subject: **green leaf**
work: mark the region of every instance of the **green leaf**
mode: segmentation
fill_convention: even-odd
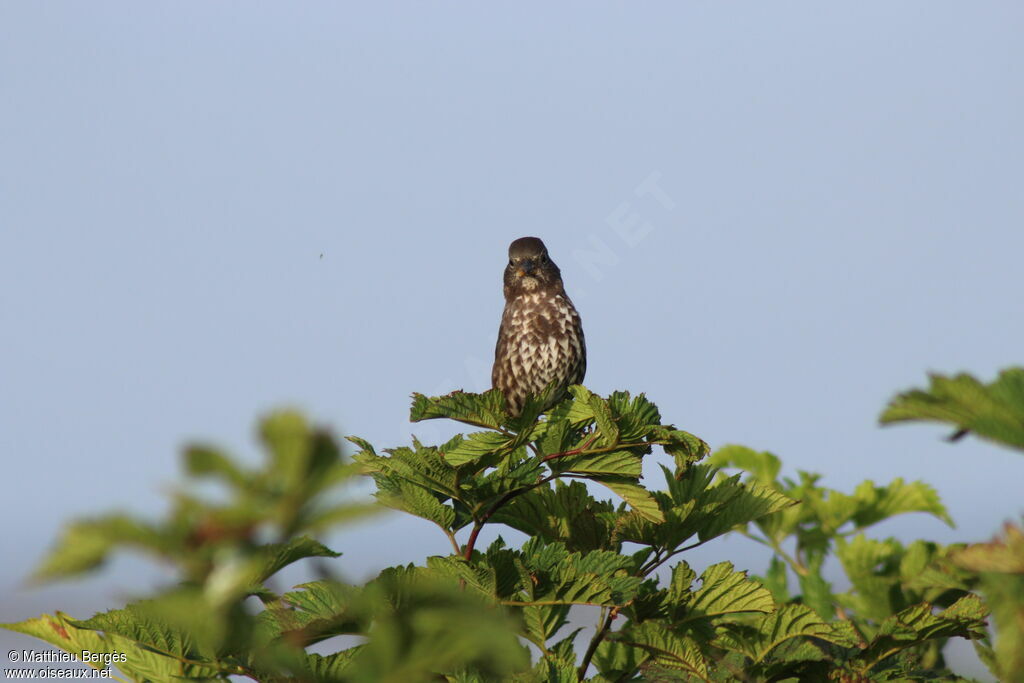
[[[494,455],[510,448],[511,440],[508,436],[492,431],[471,433],[453,448],[443,453],[443,457],[451,466],[456,467],[479,459],[489,455]]]
[[[694,593],[687,603],[685,616],[683,622],[699,619],[708,619],[727,615],[759,612],[764,613],[771,612],[775,607],[770,591],[758,581],[747,578],[747,572],[735,571],[731,562],[723,562],[708,567],[701,575],[701,588]]]
[[[485,680],[505,680],[513,674],[526,671],[530,667],[529,653],[517,638],[518,624],[513,616],[495,608],[492,601],[484,600],[478,592],[461,589],[458,582],[427,571],[387,570],[366,587],[365,604],[373,614],[372,636],[352,662],[351,679],[363,681],[411,681],[432,678],[432,674],[465,670],[475,671]]]
[[[351,669],[353,660],[361,651],[364,646],[356,646],[348,649],[326,655],[322,655],[315,653],[305,654],[305,669],[304,673],[308,673],[314,681],[331,681],[344,680]]]
[[[870,481],[863,481],[856,489],[853,496],[857,503],[857,510],[852,519],[859,529],[900,514],[912,512],[925,512],[942,520],[952,527],[953,523],[934,488],[920,481],[906,483],[900,478],[896,478],[886,487],[877,487]]]
[[[612,644],[600,649],[601,657],[595,657],[602,674],[609,668],[613,674],[619,670],[627,671],[634,663],[643,661],[636,654],[616,652],[615,642],[643,650],[648,656],[647,660],[664,669],[663,676],[675,675],[679,677],[679,672],[686,672],[703,680],[708,680],[708,662],[694,638],[672,632],[656,621],[646,621],[638,625],[629,624],[618,632],[609,634],[608,639]],[[661,675],[656,680],[666,680]]]
[[[414,392],[410,416],[412,423],[429,419],[446,418],[477,426],[499,430],[508,418],[504,408],[505,399],[500,391],[493,389],[482,394],[477,394],[459,391],[440,397],[430,397]]]
[[[140,646],[133,639],[122,637],[113,632],[99,632],[90,628],[82,628],[80,623],[58,612],[54,615],[45,614],[39,617],[15,623],[0,624],[4,628],[40,639],[60,649],[78,656],[84,651],[118,657],[115,667],[134,680],[163,681],[179,677],[196,678],[215,678],[222,669],[197,661],[191,661],[186,657],[161,653],[152,648]],[[105,666],[100,663],[88,663],[92,668],[101,669]]]
[[[861,657],[866,660],[879,661],[897,651],[910,649],[932,640],[942,640],[957,636],[969,639],[984,637],[984,618],[987,613],[978,595],[967,595],[942,612],[934,613],[931,605],[925,603],[909,607],[886,619],[880,624],[877,633]]]
[[[973,544],[955,554],[954,561],[960,566],[976,572],[1017,574],[1024,574],[1024,531],[1019,527],[1013,524],[1007,523],[1004,527],[1004,537],[1000,540],[995,540],[989,543]]]
[[[616,445],[619,441],[619,430],[616,424],[608,402],[599,396],[591,392],[582,385],[575,385],[569,388],[571,393],[575,398],[576,414],[583,417],[594,420],[600,437],[597,443],[601,446],[608,447]]]
[[[879,419],[883,425],[903,421],[934,421],[949,424],[960,430],[968,430],[981,437],[1019,449],[1024,449],[1024,368],[1011,368],[1002,371],[993,383],[985,385],[969,374],[959,374],[952,377],[931,373],[929,390],[913,390],[900,394],[892,400]]]
[[[747,447],[738,445],[726,445],[716,450],[706,463],[712,466],[723,468],[736,468],[746,471],[759,483],[767,487],[775,487],[781,465],[780,458],[766,451],[759,452]]]
[[[256,552],[259,562],[253,582],[258,584],[263,582],[285,567],[299,560],[314,557],[322,557],[335,558],[340,557],[341,553],[335,552],[314,539],[306,536],[301,536],[290,539],[284,543],[259,546]]]
[[[725,649],[741,653],[758,662],[762,661],[773,649],[789,639],[811,636],[831,641],[831,629],[811,608],[801,605],[787,605],[770,614],[764,615],[748,626],[737,624],[732,626],[731,630],[720,634],[717,644]]]
[[[769,567],[765,574],[760,580],[771,593],[775,601],[781,603],[790,601],[790,596],[788,586],[787,564],[776,555],[773,555],[770,561]]]
[[[849,540],[838,539],[836,553],[855,590],[849,594],[842,596],[843,602],[862,618],[882,621],[906,606],[904,597],[899,588],[899,565],[903,552],[903,547],[897,540],[889,538],[883,541],[868,538],[861,533]]]
[[[650,428],[649,433],[650,438],[661,443],[666,453],[673,456],[676,468],[676,476],[678,477],[692,465],[706,456],[710,450],[708,444],[701,439],[687,432],[675,429],[670,426],[657,426]]]
[[[696,533],[701,541],[706,541],[797,503],[781,493],[754,482],[741,482],[739,475],[712,480],[716,470],[705,465],[694,465],[677,479],[663,466],[669,494],[676,505],[692,501],[696,503],[692,511],[685,517],[684,527],[689,534]]]
[[[407,481],[384,477],[379,477],[377,498],[383,505],[398,510],[429,520],[445,530],[454,529],[456,518],[456,513],[454,508],[441,502],[436,494],[423,487]]]
[[[634,511],[643,518],[656,523],[664,522],[665,518],[656,500],[649,491],[630,478],[601,476],[594,477],[594,481],[601,483],[625,500]]]
[[[269,452],[271,459],[270,471],[286,491],[300,486],[308,473],[312,454],[311,443],[312,432],[308,423],[301,414],[291,411],[281,411],[270,415],[261,422],[260,435]]]
[[[1019,526],[1007,523],[1004,527],[1004,537],[988,543],[972,545],[952,555],[953,562],[969,570],[980,572],[980,589],[991,609],[996,631],[996,638],[993,650],[985,652],[988,662],[995,668],[1000,680],[1021,680],[1024,676],[1024,533]]]
[[[558,605],[585,604],[589,605],[622,606],[636,595],[642,579],[631,574],[633,563],[632,558],[608,551],[592,551],[585,554],[568,552],[562,543],[546,543],[538,538],[532,538],[523,546],[521,558],[522,573],[521,588],[526,599],[505,601],[509,605],[537,604]]]
[[[548,542],[562,541],[570,551],[605,550],[618,550],[619,546],[612,537],[612,530],[617,516],[611,501],[598,501],[589,494],[585,485],[577,481],[568,484],[556,479],[553,487],[545,486],[536,488],[515,498],[492,517],[493,522],[503,523],[532,537],[536,536]]]
[[[122,514],[114,514],[103,517],[76,522],[67,527],[58,542],[35,571],[33,579],[37,581],[48,581],[78,575],[97,568],[102,565],[113,550],[120,546],[133,548],[161,555],[175,548],[177,543],[170,534],[156,527]]]
[[[524,635],[538,647],[546,649],[546,642],[556,634],[567,622],[570,605],[556,605],[530,604],[523,607],[522,612],[525,629]]]
[[[626,641],[625,634],[621,632],[614,632],[600,642],[596,650],[592,661],[605,681],[619,681],[632,680],[631,677],[651,656],[646,650]],[[619,642],[619,638],[623,638],[623,642]],[[598,681],[603,679],[587,679]]]
[[[610,475],[633,478],[639,478],[642,473],[642,457],[631,450],[622,450],[604,453],[579,455],[562,457],[548,462],[552,470],[560,473],[567,472]]]
[[[820,560],[813,563],[808,574],[797,574],[804,604],[812,608],[822,619],[827,620],[834,618],[835,613],[834,598],[830,584],[822,576]]]
[[[187,447],[184,454],[185,468],[188,474],[199,477],[213,477],[218,478],[238,488],[244,487],[249,481],[249,476],[222,452],[214,448],[198,445]]]
[[[661,420],[661,415],[656,405],[648,400],[643,393],[631,398],[630,393],[625,391],[617,391],[608,396],[607,402],[616,421],[620,434],[620,440],[627,442],[638,441],[647,435],[652,427],[660,426]]]
[[[142,647],[180,661],[201,665],[212,661],[224,635],[221,623],[217,620],[205,618],[211,612],[194,599],[197,595],[193,590],[180,593],[166,595],[156,599],[139,601],[122,608],[97,614],[87,620],[70,622],[78,628],[99,631],[132,641]],[[200,606],[198,611],[188,612],[185,605]],[[206,621],[201,628],[192,629],[188,626],[198,626],[200,621]]]

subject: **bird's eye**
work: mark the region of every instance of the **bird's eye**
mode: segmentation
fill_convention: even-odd
[[[548,258],[547,254],[543,253],[540,257],[539,261],[543,263],[547,262]]]
[[[511,259],[510,258],[508,266],[513,266],[514,264],[513,260]]]

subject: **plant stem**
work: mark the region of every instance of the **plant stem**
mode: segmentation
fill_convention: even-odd
[[[646,576],[672,557],[680,553],[691,550],[704,544],[707,541],[699,541],[690,545],[679,548],[667,554],[663,557],[655,556],[654,561],[650,561],[639,569],[638,575],[642,577]]]
[[[460,548],[456,539],[454,533],[447,529],[442,527],[442,529],[451,543],[453,548],[456,555],[460,553]]]
[[[598,646],[605,636],[610,628],[612,622],[617,614],[618,607],[615,607],[605,613],[602,609],[603,621],[602,626],[596,630],[594,635],[590,642],[579,667],[578,672],[578,677],[581,681],[585,679],[587,670]]]
[[[466,560],[470,560],[480,531],[490,518],[499,509],[515,497],[529,491],[550,481],[556,477],[553,474],[529,486],[507,492],[490,507],[479,519],[475,520],[474,525],[463,551],[463,556]]]
[[[578,448],[547,455],[541,460],[545,462],[561,457],[576,455],[582,454],[585,451],[596,441],[598,435],[595,433],[587,442],[586,444]]]

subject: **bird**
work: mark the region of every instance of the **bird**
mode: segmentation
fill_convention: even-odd
[[[513,417],[519,416],[529,395],[539,395],[554,381],[554,390],[540,410],[548,410],[566,395],[568,385],[582,383],[586,369],[586,348],[581,318],[564,288],[560,270],[550,257],[542,240],[536,237],[523,237],[511,242],[509,249],[509,261],[504,271],[503,288],[505,303],[495,349],[495,357],[492,373],[492,386],[504,395],[508,412]]]

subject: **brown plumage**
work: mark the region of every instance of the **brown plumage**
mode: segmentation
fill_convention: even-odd
[[[582,383],[586,368],[586,347],[580,317],[564,289],[559,269],[550,258],[542,241],[534,237],[524,237],[513,241],[509,248],[509,262],[504,273],[504,294],[506,302],[497,341],[492,376],[493,386],[503,392],[510,414],[520,414],[527,396],[540,394],[553,380],[556,384],[555,390],[545,407],[549,408],[564,397],[568,385]]]

